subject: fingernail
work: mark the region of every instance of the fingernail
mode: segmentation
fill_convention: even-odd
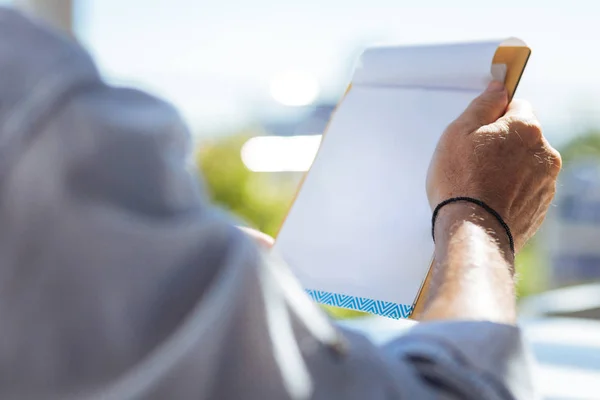
[[[491,81],[486,90],[486,91],[491,92],[499,92],[504,90],[505,88],[503,83],[499,81],[494,80],[492,81]]]

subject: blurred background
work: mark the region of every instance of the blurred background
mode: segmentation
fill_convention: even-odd
[[[194,159],[198,174],[203,176],[212,199],[242,222],[274,236],[287,212],[304,172],[310,167],[326,123],[349,82],[355,60],[365,46],[379,42],[403,44],[484,40],[516,36],[526,41],[534,50],[516,95],[532,101],[550,142],[561,151],[564,161],[557,196],[544,227],[517,259],[520,324],[538,362],[536,369],[541,394],[548,399],[599,399],[600,387],[600,79],[598,72],[600,34],[597,28],[600,2],[580,0],[563,1],[507,0],[500,2],[431,0],[418,2],[399,0],[305,0],[299,1],[249,0],[0,0],[0,5],[16,6],[64,30],[82,43],[95,58],[106,80],[114,84],[133,86],[170,100],[180,111],[192,131],[195,145]],[[357,317],[357,312],[329,308],[329,312],[349,328],[359,330],[378,342],[397,336],[408,321]]]
[[[44,19],[73,35],[92,53],[106,79],[115,84],[137,87],[172,101],[189,124],[197,149],[194,155],[199,174],[204,176],[212,199],[247,224],[274,236],[288,209],[304,172],[309,168],[330,115],[350,79],[355,60],[366,45],[381,42],[404,44],[481,40],[517,36],[528,43],[534,51],[516,96],[532,101],[551,143],[561,151],[565,161],[558,194],[547,223],[532,243],[517,257],[520,299],[560,287],[574,287],[600,279],[600,87],[597,22],[600,3],[592,1],[540,1],[506,0],[496,5],[470,0],[412,2],[397,0],[305,0],[301,1],[243,0],[202,1],[188,0],[0,0],[0,4],[17,6]],[[599,319],[600,300],[581,306],[580,293],[560,291],[561,306],[569,292],[576,309],[558,309],[547,296],[523,303],[525,312],[575,313]],[[345,310],[330,310],[337,318],[356,315]]]

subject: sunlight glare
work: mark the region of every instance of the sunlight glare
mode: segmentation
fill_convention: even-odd
[[[300,172],[307,171],[310,167],[313,161],[321,141],[321,135],[307,135],[303,136],[292,136],[288,137],[278,136],[264,136],[251,138],[244,144],[241,150],[241,158],[246,167],[252,171],[259,172]]]
[[[277,102],[286,106],[292,106],[296,107],[309,105],[315,101],[319,94],[319,85],[317,80],[313,75],[300,71],[289,70],[277,75],[271,80],[270,87],[270,94]]]

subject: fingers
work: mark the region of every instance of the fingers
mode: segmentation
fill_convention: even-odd
[[[549,144],[547,146],[551,159],[552,170],[558,175],[558,174],[562,168],[562,157],[558,150],[557,150]]]
[[[551,146],[544,136],[541,125],[535,114],[531,105],[527,100],[515,99],[509,105],[505,114],[495,124],[505,127],[504,131],[517,137],[530,148],[535,149],[545,163],[549,168],[549,170],[557,174],[562,167],[562,160],[559,152]]]
[[[558,150],[551,146],[544,136],[543,138],[542,138],[543,142],[542,146],[547,155],[546,160],[549,171],[556,177],[562,169],[562,158]]]
[[[520,99],[514,99],[508,106],[504,115],[503,118],[509,118],[528,120],[537,120],[532,107],[528,101]]]
[[[531,104],[525,100],[515,99],[509,105],[504,115],[495,123],[500,127],[504,127],[507,133],[517,137],[522,142],[531,148],[540,146],[546,143],[543,134],[541,125],[534,113]]]
[[[470,133],[481,127],[492,123],[502,116],[508,104],[508,96],[503,84],[497,81],[492,81],[484,92],[470,103],[466,110],[460,115],[453,125],[460,127],[459,131],[466,133]]]

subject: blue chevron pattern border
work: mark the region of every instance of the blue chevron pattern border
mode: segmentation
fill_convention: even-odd
[[[339,307],[376,314],[395,319],[408,318],[411,314],[414,306],[370,299],[316,290],[306,289],[306,291],[316,302],[332,306]]]

